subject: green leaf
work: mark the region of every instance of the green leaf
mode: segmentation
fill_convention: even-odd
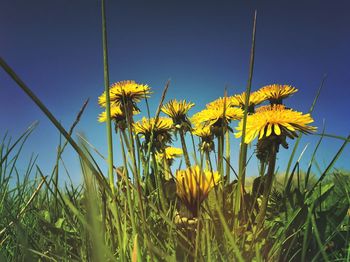
[[[40,212],[40,213],[42,217],[46,222],[51,223],[51,215],[49,211],[48,210],[44,210]]]
[[[321,190],[315,190],[311,196],[306,199],[306,204],[310,205],[313,203],[315,207],[318,207],[321,203],[325,201],[334,188],[334,184],[332,183],[328,183],[330,184],[323,185],[321,186]]]
[[[55,226],[57,228],[62,229],[63,225],[63,224],[65,221],[65,219],[64,218],[60,218],[56,221]]]

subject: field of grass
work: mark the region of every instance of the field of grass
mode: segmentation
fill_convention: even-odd
[[[140,112],[137,105],[141,100],[147,103],[152,99],[151,87],[131,81],[123,81],[109,85],[106,32],[104,29],[104,45],[105,91],[98,99],[103,111],[98,120],[106,123],[108,147],[108,174],[104,174],[94,157],[94,148],[81,136],[76,141],[72,134],[84,111],[85,103],[70,130],[65,130],[56,118],[4,60],[0,58],[0,65],[18,85],[36,104],[57,128],[63,142],[58,145],[57,162],[50,176],[44,176],[34,157],[29,159],[25,172],[18,171],[18,159],[26,142],[35,128],[35,124],[14,140],[7,134],[3,136],[0,146],[0,261],[350,261],[350,172],[336,170],[334,166],[350,138],[334,136],[333,139],[342,140],[343,144],[319,177],[312,174],[311,169],[316,162],[315,156],[324,135],[319,129],[319,141],[314,150],[307,170],[301,170],[295,153],[303,136],[316,133],[311,115],[314,109],[322,84],[307,114],[290,109],[287,96],[300,95],[294,87],[276,84],[255,91],[251,90],[254,62],[255,28],[254,24],[248,84],[244,94],[229,96],[225,92],[223,97],[208,103],[204,109],[190,117],[187,112],[194,106],[191,102],[174,100],[164,103],[171,82],[167,82],[156,113]],[[72,146],[79,157],[84,181],[81,185],[66,182],[62,187],[58,182],[65,170],[57,169],[66,146]],[[254,178],[246,174],[248,144],[253,144],[260,163],[259,176]],[[290,151],[290,160],[286,169],[276,175],[276,164],[278,152],[282,147]],[[239,164],[230,160],[231,144],[232,139],[240,139]],[[113,154],[122,159],[123,165],[114,167]],[[121,148],[113,147],[113,138],[120,141]],[[181,143],[181,148],[171,147],[177,138]],[[145,117],[139,121],[133,120],[136,113]],[[292,138],[296,141],[293,147],[287,149]]]

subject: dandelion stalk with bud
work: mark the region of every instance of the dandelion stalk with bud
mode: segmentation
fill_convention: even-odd
[[[189,168],[191,165],[185,140],[185,133],[191,130],[191,124],[188,118],[187,114],[190,109],[194,106],[194,103],[188,102],[185,100],[177,101],[175,98],[164,105],[161,109],[161,111],[171,118],[173,122],[173,125],[175,129],[175,132],[179,132],[184,157],[187,168]]]
[[[283,105],[271,105],[269,106],[264,106],[257,109],[256,113],[247,117],[245,143],[249,144],[258,136],[258,149],[259,147],[258,157],[260,154],[260,161],[265,161],[268,165],[267,177],[264,186],[262,204],[256,222],[259,229],[262,226],[265,218],[267,205],[271,190],[275,168],[276,158],[280,145],[287,147],[286,138],[288,137],[292,139],[297,137],[297,131],[304,133],[309,133],[315,131],[317,128],[307,125],[313,122],[313,120],[309,114],[303,114],[294,110],[285,108]],[[237,128],[238,132],[235,137],[242,137],[242,122],[240,122]]]

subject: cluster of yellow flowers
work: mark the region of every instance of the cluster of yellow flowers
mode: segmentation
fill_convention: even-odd
[[[276,84],[265,86],[249,95],[248,100],[245,93],[219,98],[207,104],[205,109],[195,114],[189,119],[188,112],[195,104],[184,100],[178,101],[174,99],[162,106],[161,110],[167,117],[149,118],[144,117],[138,122],[133,122],[133,115],[140,113],[137,103],[150,96],[151,92],[148,85],[139,84],[134,81],[128,80],[113,84],[110,88],[111,119],[116,123],[116,127],[125,129],[127,125],[119,125],[128,121],[135,136],[141,135],[147,145],[150,141],[155,148],[156,159],[172,160],[177,157],[184,155],[188,168],[184,170],[178,170],[176,174],[177,194],[186,207],[194,213],[198,207],[207,196],[209,192],[220,180],[218,172],[200,170],[198,166],[190,166],[190,162],[186,159],[187,151],[185,146],[182,142],[183,150],[169,146],[172,141],[172,131],[179,131],[182,136],[188,131],[201,139],[200,150],[207,153],[214,149],[214,138],[219,137],[229,131],[233,131],[229,126],[232,121],[239,120],[235,135],[237,139],[242,136],[244,111],[247,103],[248,114],[246,119],[245,136],[244,142],[248,144],[258,137],[258,141],[272,137],[288,137],[293,138],[297,136],[297,131],[308,133],[315,131],[316,127],[308,126],[314,121],[309,114],[303,114],[283,106],[283,100],[296,92],[297,88],[287,85],[280,85]],[[99,105],[106,108],[106,95],[104,92],[99,98]],[[106,112],[102,112],[99,117],[100,122],[107,121]],[[269,101],[269,105],[256,107],[265,101]]]

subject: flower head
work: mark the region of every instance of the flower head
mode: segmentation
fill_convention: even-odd
[[[162,158],[163,157],[165,156],[165,159],[170,160],[174,160],[176,158],[182,157],[183,153],[183,150],[180,148],[170,147],[166,147],[164,151],[166,152],[162,153],[158,153],[157,155]]]
[[[260,104],[266,100],[266,98],[264,94],[258,91],[254,91],[256,92],[251,92],[249,98],[249,103],[248,107],[253,107]],[[245,92],[242,93],[238,95],[234,95],[231,99],[233,100],[232,104],[233,103],[242,108],[246,107],[245,106],[246,94]]]
[[[187,114],[190,109],[194,106],[194,103],[188,102],[186,100],[182,100],[178,101],[176,99],[172,99],[174,100],[171,100],[167,103],[161,108],[161,111],[171,118],[173,121],[175,126],[179,126],[183,127],[184,126],[188,128],[189,126],[190,128],[190,123],[187,117]]]
[[[178,170],[176,173],[176,192],[181,201],[185,204],[188,209],[192,212],[193,216],[197,216],[197,212],[198,208],[202,202],[206,199],[211,189],[219,182],[220,178],[219,173],[217,172],[204,171],[199,168],[199,166],[195,166],[182,170]]]
[[[271,106],[264,106],[257,109],[256,113],[247,117],[245,140],[245,143],[249,143],[252,141],[259,135],[259,140],[261,139],[270,137],[271,135],[278,136],[287,136],[291,138],[297,137],[297,131],[305,133],[309,133],[315,131],[317,128],[307,125],[313,122],[313,120],[309,114],[303,114],[294,110],[285,108],[283,105],[273,105]],[[239,131],[235,135],[237,138],[242,136],[242,131],[243,125],[242,120],[236,129]]]
[[[115,124],[115,130],[117,133],[118,129],[125,130],[126,126],[126,117],[124,113],[119,106],[114,106],[110,108],[111,112],[110,113],[110,118]],[[107,115],[106,110],[99,114],[98,121],[102,123],[107,121]],[[133,112],[134,115],[139,113],[139,111],[135,110]]]
[[[115,120],[117,122],[125,120],[125,115],[121,108],[117,106],[112,106],[111,109],[110,116],[111,114],[111,120]],[[104,112],[100,113],[99,118],[98,116],[98,121],[102,123],[107,121],[107,115],[106,111],[102,111]],[[138,114],[139,112],[140,111],[134,110],[133,114]]]
[[[125,80],[127,81],[122,81],[112,84],[109,90],[110,94],[110,98],[111,106],[119,106],[123,111],[123,107],[128,105],[130,102],[136,109],[136,103],[140,101],[143,98],[147,97],[151,94],[150,87],[147,85],[139,84],[132,80]],[[106,93],[104,92],[99,98],[99,103],[102,107],[106,107]]]
[[[153,141],[154,145],[157,149],[161,149],[166,147],[166,143],[171,142],[171,133],[170,133],[172,129],[173,123],[172,119],[163,117],[159,117],[157,122],[156,123],[155,118],[150,118],[150,119],[143,117],[142,120],[137,122],[133,124],[133,127],[135,134],[139,135],[140,134],[144,136],[146,144],[151,141],[150,140],[151,136],[153,130]]]
[[[261,88],[259,91],[260,92],[265,95],[266,99],[270,101],[271,104],[282,104],[283,99],[288,97],[298,91],[296,88],[289,85],[285,85],[273,84],[272,85],[268,85]]]
[[[172,165],[175,158],[179,158],[182,157],[183,153],[183,151],[181,148],[169,147],[171,146],[164,148],[163,152],[156,152],[156,160],[160,163],[162,163],[162,161],[166,161],[168,166],[168,167],[164,167],[165,171],[167,171],[166,169],[171,166]]]
[[[226,129],[230,121],[235,120],[241,119],[243,115],[243,111],[239,108],[229,107],[225,107],[224,104],[219,104],[216,106],[211,106],[197,113],[192,117],[192,121],[196,127],[200,126],[202,127],[209,126],[213,132],[217,135],[222,134],[222,128]]]
[[[111,110],[110,115],[111,119],[120,120],[125,120],[125,116],[120,107],[116,106],[112,107],[111,106]],[[102,123],[107,121],[107,115],[106,111],[101,112],[98,118],[98,121]]]
[[[209,152],[213,150],[214,148],[214,135],[211,131],[210,127],[208,126],[205,127],[197,126],[193,131],[192,133],[197,136],[201,138],[201,142],[199,146],[201,150],[205,152]]]
[[[239,106],[233,96],[230,96],[226,97],[220,97],[217,99],[211,102],[206,105],[206,108],[211,108],[224,107],[228,108],[229,107]]]

